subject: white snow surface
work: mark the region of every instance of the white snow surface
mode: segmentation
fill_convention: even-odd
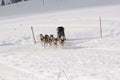
[[[23,2],[11,5],[3,6],[0,7],[0,80],[120,80],[120,26],[120,0],[106,0],[102,1],[98,0],[86,0],[82,1],[78,0],[45,0],[45,5],[42,4],[42,0],[31,0],[27,2]],[[64,26],[65,30],[66,38],[65,44],[63,48],[59,47],[55,48],[51,47],[43,48],[41,45],[39,38],[39,34],[52,34],[56,37],[57,33],[56,29],[59,25]],[[101,39],[100,35],[100,23],[99,19],[100,15],[102,20],[103,36]],[[31,29],[31,25],[34,30],[37,43],[34,45],[32,35]]]

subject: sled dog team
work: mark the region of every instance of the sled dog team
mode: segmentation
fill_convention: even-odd
[[[56,38],[52,35],[47,35],[46,33],[43,37],[43,34],[40,34],[40,38],[41,44],[44,48],[49,47],[57,47],[59,44],[62,48],[64,45],[64,36],[59,37],[61,38]]]
[[[45,34],[46,35],[40,34],[40,37],[41,45],[45,48],[49,46],[50,47],[57,47],[58,45],[62,47],[64,46],[65,38],[64,28],[61,26],[60,25],[57,29],[57,37],[56,39],[53,35],[49,35]]]

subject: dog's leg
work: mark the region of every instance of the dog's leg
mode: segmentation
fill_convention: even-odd
[[[44,48],[46,48],[46,43],[44,41]]]
[[[41,45],[43,48],[43,44],[41,40]]]

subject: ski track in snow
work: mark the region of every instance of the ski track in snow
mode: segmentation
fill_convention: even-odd
[[[40,80],[39,76],[40,77],[38,74],[33,74],[33,73],[23,69],[12,66],[5,64],[0,62],[0,72],[1,70],[0,75],[1,77],[2,75],[1,80]],[[41,79],[42,80],[42,77]]]

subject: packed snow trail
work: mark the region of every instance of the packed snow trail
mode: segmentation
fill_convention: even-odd
[[[110,49],[105,50],[98,48],[98,49],[94,47],[95,48],[86,47],[88,48],[75,49],[70,48],[66,49],[51,49],[47,48],[45,49],[40,46],[40,43],[38,43],[34,45],[27,45],[26,48],[24,44],[20,47],[15,48],[15,50],[4,53],[1,54],[1,60],[5,63],[11,64],[16,67],[15,68],[13,67],[1,64],[1,69],[6,71],[4,72],[8,73],[9,72],[15,74],[18,70],[17,76],[21,76],[22,74],[26,75],[25,77],[25,79],[29,78],[27,77],[26,76],[31,76],[33,80],[35,78],[37,78],[41,80],[57,80],[55,79],[64,80],[68,80],[66,79],[75,80],[88,80],[86,79],[93,80],[104,80],[108,79],[110,80],[114,79],[115,80],[119,79],[119,73],[116,73],[114,72],[119,70],[119,63],[118,63],[120,58],[119,57],[119,51],[114,51],[108,50]],[[72,50],[76,50],[75,51],[71,53]],[[16,53],[17,50],[20,53]],[[13,78],[14,78],[14,76],[10,77]],[[28,49],[26,52],[27,47]],[[100,53],[95,53],[98,52]],[[106,75],[101,75],[104,74]],[[67,79],[66,77],[67,74]],[[25,47],[26,49],[24,49]],[[8,75],[10,75],[9,73]],[[36,75],[37,73],[37,77]],[[40,74],[40,78],[39,76]],[[16,80],[15,78],[14,80]],[[20,78],[19,80],[21,80]],[[114,55],[115,54],[117,55]]]
[[[17,67],[5,64],[4,64],[0,62],[0,76],[2,76],[2,79],[0,80],[42,80],[42,79],[39,74],[35,74],[31,72]]]

